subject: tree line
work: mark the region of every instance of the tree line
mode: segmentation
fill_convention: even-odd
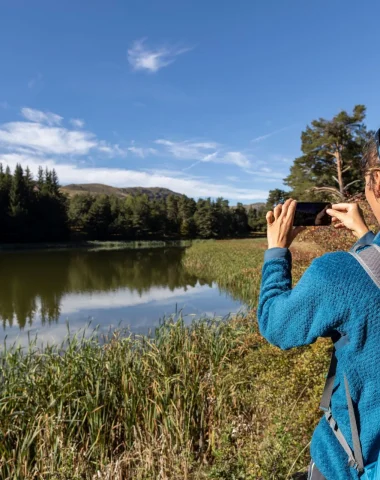
[[[209,198],[196,200],[182,195],[170,195],[166,197],[150,198],[145,194],[120,198],[114,195],[103,195],[79,194],[70,198],[61,192],[57,174],[54,170],[39,168],[37,179],[33,178],[29,168],[23,169],[21,165],[17,165],[13,174],[8,166],[5,171],[0,163],[0,242],[20,242],[63,241],[71,239],[122,240],[158,239],[228,238],[247,235],[250,231],[249,216],[241,203],[231,208],[227,200],[219,198],[214,201]]]
[[[227,199],[219,198],[214,201],[209,198],[196,200],[185,196],[170,195],[165,198],[155,198],[151,199],[145,194],[122,198],[112,195],[101,195],[81,194],[73,197],[69,200],[68,215],[69,224],[74,231],[85,232],[87,238],[103,240],[117,238],[124,240],[134,239],[189,238],[222,238],[247,235],[249,230],[247,212],[241,203],[230,209]]]

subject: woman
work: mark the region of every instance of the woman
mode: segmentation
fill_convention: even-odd
[[[258,310],[258,321],[261,334],[271,343],[285,350],[294,347],[311,344],[319,337],[330,337],[339,333],[348,335],[349,343],[340,349],[338,365],[331,402],[332,414],[349,445],[353,448],[343,374],[347,377],[358,421],[364,466],[377,460],[380,447],[380,290],[356,259],[346,251],[327,253],[314,260],[293,289],[291,272],[292,260],[289,248],[296,235],[306,227],[292,227],[297,202],[291,198],[266,213],[268,248],[265,253]],[[313,434],[310,450],[312,460],[309,467],[308,479],[333,480],[360,479],[358,472],[347,464],[347,456],[323,415]],[[380,232],[375,234],[368,229],[358,204],[338,203],[327,210],[335,227],[349,229],[358,239],[354,246],[375,243],[380,246]],[[365,180],[365,195],[375,216],[380,224],[380,185],[379,130],[375,138],[368,143],[362,163]]]

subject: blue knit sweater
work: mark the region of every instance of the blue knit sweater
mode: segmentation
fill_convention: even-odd
[[[261,334],[272,344],[284,350],[313,343],[320,337],[330,337],[333,332],[348,333],[350,342],[337,351],[338,364],[331,403],[332,413],[349,445],[353,448],[343,377],[344,372],[347,377],[354,406],[358,413],[358,426],[365,465],[377,460],[380,444],[380,290],[355,258],[346,251],[327,253],[314,260],[293,289],[292,286],[292,259],[290,250],[286,248],[271,248],[265,252],[258,309],[258,321]],[[323,415],[313,434],[310,449],[311,456],[321,473],[329,480],[359,479],[359,475],[348,464],[347,456]],[[375,243],[380,246],[380,233],[369,232],[354,244]]]

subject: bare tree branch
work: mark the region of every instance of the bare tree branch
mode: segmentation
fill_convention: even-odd
[[[346,196],[337,189],[333,187],[312,187],[306,191],[318,191],[323,192],[321,191],[327,192],[335,196],[341,200],[345,200],[346,198]]]
[[[356,179],[358,180],[355,180],[346,185],[345,188],[346,189],[351,185],[355,183],[360,181],[360,179]]]

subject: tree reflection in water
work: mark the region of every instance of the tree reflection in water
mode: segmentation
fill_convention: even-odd
[[[30,327],[37,315],[43,325],[58,321],[63,296],[72,293],[85,293],[108,292],[126,288],[141,295],[154,287],[165,287],[172,291],[177,288],[195,287],[197,283],[211,286],[211,283],[203,282],[196,277],[188,274],[182,266],[181,260],[185,249],[177,248],[164,249],[86,251],[82,250],[69,251],[4,253],[0,255],[0,318],[4,327],[17,325],[22,329],[27,323]]]

